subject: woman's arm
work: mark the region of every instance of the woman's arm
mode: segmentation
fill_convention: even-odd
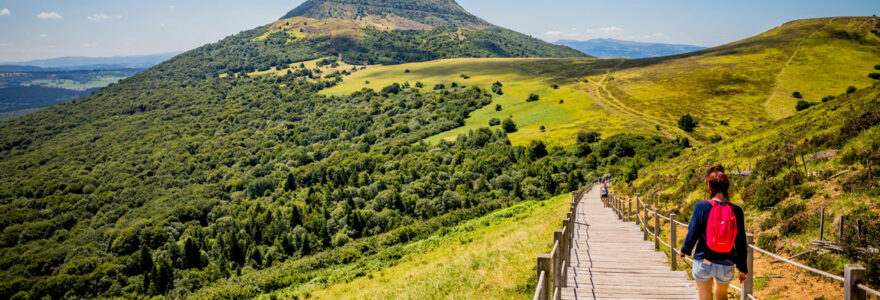
[[[738,270],[742,273],[749,273],[747,262],[748,245],[746,239],[745,220],[743,210],[737,206],[734,212],[737,220],[737,235],[735,241],[735,252],[736,256],[734,261]]]
[[[687,235],[682,246],[681,251],[682,255],[686,254],[691,255],[693,249],[696,243],[697,239],[700,235],[697,235],[697,229],[699,226],[699,220],[701,220],[700,214],[701,210],[698,209],[701,203],[697,203],[694,207],[694,210],[691,216]]]

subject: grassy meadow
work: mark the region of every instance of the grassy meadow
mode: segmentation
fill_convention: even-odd
[[[496,95],[492,104],[472,113],[464,126],[427,138],[428,142],[454,139],[460,134],[488,125],[491,118],[512,118],[520,130],[510,135],[512,143],[521,144],[537,138],[553,144],[570,144],[578,130],[597,131],[606,136],[621,133],[690,137],[698,146],[716,136],[727,138],[777,119],[794,114],[796,101],[820,102],[823,97],[842,93],[850,86],[863,89],[875,81],[866,76],[880,60],[880,39],[869,32],[877,22],[875,18],[852,17],[801,20],[788,23],[748,39],[697,52],[667,57],[628,60],[616,59],[516,59],[496,58],[452,59],[387,66],[374,66],[344,78],[344,82],[323,92],[327,94],[346,94],[365,88],[378,90],[393,83],[423,83],[423,90],[432,89],[436,84],[476,86],[489,89],[496,80],[503,84],[503,95]],[[677,119],[686,114],[692,114],[700,124],[694,132],[685,132],[676,126]],[[539,101],[527,102],[526,98],[533,93],[541,96]],[[803,100],[792,97],[795,90],[803,94]],[[496,105],[501,105],[501,111],[496,111]]]
[[[561,221],[567,211],[571,195],[562,195],[543,201],[525,202],[467,222],[443,233],[407,246],[410,254],[404,256],[399,264],[369,273],[352,281],[335,284],[311,294],[313,299],[442,299],[454,294],[456,298],[469,299],[483,298],[502,299],[520,299],[529,297],[533,293],[535,277],[534,268],[535,254],[548,252],[552,246],[552,230],[560,227],[560,222],[549,222],[549,220]]]
[[[511,118],[517,125],[519,131],[509,134],[512,144],[522,144],[534,139],[540,139],[553,144],[573,144],[576,133],[581,130],[601,132],[606,135],[627,132],[637,132],[648,133],[653,130],[608,112],[591,100],[586,91],[578,87],[577,81],[580,76],[604,72],[618,62],[614,60],[580,59],[557,59],[463,58],[388,66],[375,66],[348,76],[337,86],[322,92],[326,94],[348,94],[363,88],[378,90],[393,83],[422,83],[425,91],[433,89],[436,84],[443,84],[448,88],[452,83],[489,89],[496,81],[501,83],[503,95],[495,95],[491,104],[472,113],[464,126],[427,138],[427,142],[436,142],[443,139],[450,140],[477,128],[489,126],[489,120]],[[533,93],[539,95],[540,100],[531,102],[525,100]],[[566,76],[564,72],[573,72],[574,77]],[[501,111],[496,111],[496,105],[501,105]],[[539,130],[543,124],[545,131]],[[555,83],[559,88],[552,88]]]

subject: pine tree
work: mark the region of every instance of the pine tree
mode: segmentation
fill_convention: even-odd
[[[166,257],[154,268],[153,275],[153,287],[156,294],[164,294],[173,287],[174,283],[174,270],[170,259]]]
[[[187,238],[184,243],[184,263],[186,268],[202,268],[200,248],[196,243],[193,238]]]

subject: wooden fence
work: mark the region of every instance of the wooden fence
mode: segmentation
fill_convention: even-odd
[[[689,225],[676,221],[674,212],[668,216],[660,215],[656,199],[652,211],[650,203],[646,204],[642,201],[641,197],[637,196],[628,200],[616,196],[613,192],[609,192],[609,203],[620,219],[635,221],[637,226],[644,232],[644,239],[648,240],[649,236],[653,238],[655,250],[660,250],[661,244],[669,248],[670,268],[676,271],[679,252],[676,226],[681,226],[687,229]],[[747,233],[747,264],[750,271],[741,287],[731,284],[730,288],[740,291],[741,299],[756,299],[753,294],[753,278],[755,272],[753,268],[754,251],[811,272],[843,283],[845,300],[861,300],[866,299],[869,293],[880,298],[880,292],[864,285],[866,274],[866,269],[862,265],[849,264],[845,265],[843,276],[828,273],[787,259],[755,246],[754,239],[752,233]],[[669,226],[669,243],[664,242],[660,236],[660,220],[666,220]],[[653,218],[653,226],[649,228],[648,217]],[[692,259],[685,257],[686,262],[693,263]],[[632,212],[635,205],[635,213]],[[822,216],[824,220],[824,209]]]
[[[561,288],[566,287],[567,283],[567,272],[570,265],[570,252],[574,225],[576,221],[576,209],[579,202],[586,191],[581,190],[572,192],[572,197],[570,209],[566,217],[562,221],[562,229],[554,230],[553,235],[554,244],[550,253],[537,254],[537,285],[533,300],[539,300],[560,299],[561,295]]]

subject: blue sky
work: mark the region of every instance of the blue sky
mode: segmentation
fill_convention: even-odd
[[[65,56],[102,56],[151,54],[191,49],[235,33],[269,23],[300,4],[304,0],[196,0],[184,1],[162,0],[0,0],[0,61],[16,61]],[[641,41],[679,43],[714,46],[751,36],[794,19],[818,17],[880,14],[880,0],[721,1],[549,0],[457,0],[461,5],[473,13],[493,23],[550,41],[565,39],[615,38]]]

